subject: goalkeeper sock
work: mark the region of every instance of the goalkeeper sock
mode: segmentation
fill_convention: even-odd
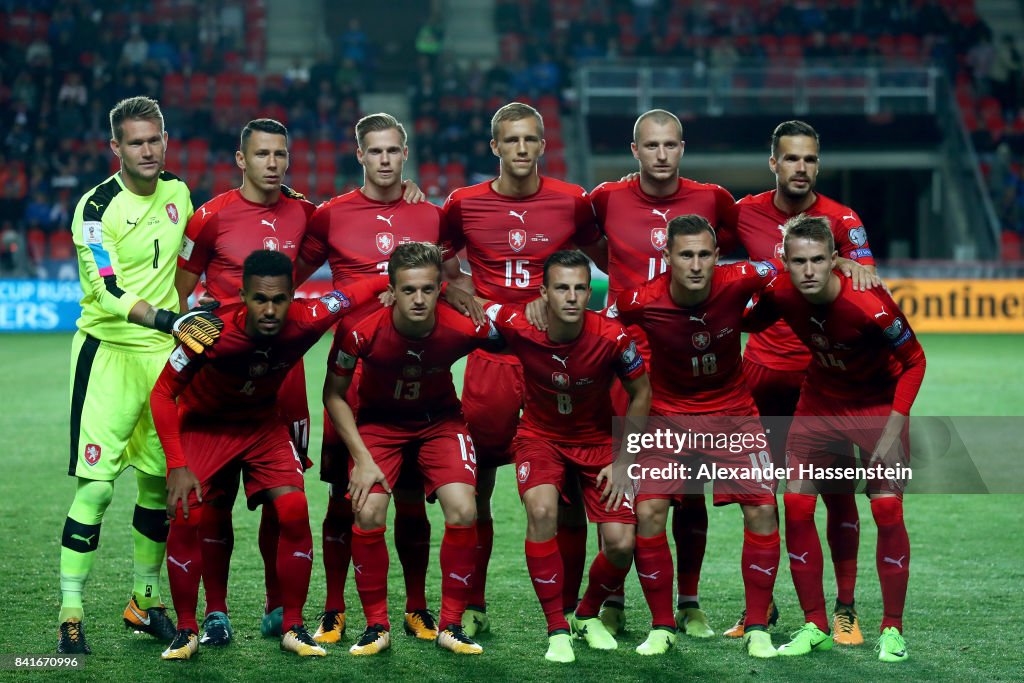
[[[138,494],[133,519],[134,578],[133,593],[141,609],[147,609],[162,605],[160,589],[160,573],[165,555],[168,526],[166,515],[166,482],[164,477],[153,477],[137,471]]]
[[[78,486],[63,529],[60,562],[60,582],[62,598],[59,620],[63,622],[70,618],[82,619],[84,613],[82,599],[85,584],[89,576],[98,546],[103,515],[113,496],[113,482],[78,479]]]

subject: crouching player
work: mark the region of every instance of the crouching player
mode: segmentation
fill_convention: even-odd
[[[575,661],[569,629],[595,649],[616,649],[617,643],[597,616],[604,599],[622,583],[631,566],[635,536],[632,503],[625,492],[632,487],[624,472],[613,474],[611,383],[618,377],[630,397],[627,418],[647,416],[652,394],[642,358],[633,340],[617,322],[586,310],[591,293],[589,260],[581,251],[558,251],[546,259],[540,293],[548,312],[548,330],[540,331],[527,323],[522,308],[492,303],[484,307],[510,349],[523,363],[525,382],[525,410],[513,444],[519,490],[527,513],[526,560],[531,579],[546,616],[550,644],[545,659],[555,662]],[[570,477],[578,477],[588,518],[598,525],[603,548],[590,567],[588,587],[574,614],[563,615],[563,560],[556,537],[559,498]]]
[[[205,507],[226,493],[222,487],[236,485],[241,471],[249,506],[272,505],[279,520],[276,567],[281,584],[285,631],[280,648],[304,656],[325,656],[303,626],[302,609],[306,599],[312,565],[312,545],[300,458],[279,415],[278,390],[301,356],[353,306],[384,290],[378,278],[371,278],[317,299],[292,301],[292,261],[278,251],[255,251],[243,262],[242,303],[219,307],[215,314],[225,323],[219,342],[200,356],[181,346],[173,351],[152,392],[151,403],[156,428],[167,457],[167,515],[171,518],[167,557],[168,575],[178,620],[176,637],[161,655],[165,660],[188,659],[198,651],[196,611],[203,559],[198,535]]]
[[[876,556],[884,610],[878,648],[880,661],[901,662],[909,658],[901,630],[909,572],[910,546],[903,518],[902,495],[904,484],[898,469],[908,464],[907,418],[924,376],[926,362],[922,348],[902,313],[888,294],[877,288],[865,292],[853,289],[850,279],[835,270],[837,255],[828,219],[801,214],[785,223],[784,252],[790,278],[779,278],[766,288],[747,317],[745,327],[756,332],[782,317],[811,352],[814,359],[801,389],[794,422],[787,441],[787,466],[791,470],[784,499],[787,549],[794,583],[807,622],[789,643],[779,647],[779,655],[802,655],[832,648],[822,586],[823,554],[814,519],[816,499],[823,477],[815,477],[807,468],[833,468],[850,464],[830,454],[829,443],[840,439],[860,446],[862,461],[871,453],[868,468],[893,468],[896,478],[868,477],[867,491],[878,530]]]

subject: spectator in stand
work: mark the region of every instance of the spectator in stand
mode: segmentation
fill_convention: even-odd
[[[143,66],[149,54],[149,44],[142,34],[141,27],[136,24],[131,27],[128,40],[123,44],[121,56],[122,65],[138,68]]]

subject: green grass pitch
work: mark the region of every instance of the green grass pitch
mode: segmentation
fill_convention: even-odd
[[[258,627],[263,601],[262,568],[256,544],[257,515],[236,506],[236,542],[229,596],[237,641],[225,650],[203,649],[197,659],[182,663],[160,662],[161,643],[125,632],[120,617],[131,587],[130,523],[135,484],[130,474],[120,479],[104,525],[102,545],[85,596],[88,638],[94,652],[74,680],[130,681],[427,680],[498,681],[563,680],[876,680],[884,677],[911,680],[1020,680],[1022,659],[1014,625],[1024,610],[1024,545],[1019,538],[1023,495],[909,495],[905,512],[914,552],[906,621],[911,660],[902,666],[878,663],[871,648],[882,612],[874,561],[875,534],[866,500],[859,501],[863,525],[857,598],[867,645],[790,660],[755,661],[746,657],[739,642],[721,637],[697,642],[681,636],[677,648],[664,658],[641,658],[631,650],[644,639],[649,616],[634,574],[627,583],[628,625],[617,652],[598,653],[579,646],[575,666],[554,667],[542,661],[546,643],[543,618],[529,582],[522,551],[525,523],[510,467],[500,473],[494,506],[498,532],[488,585],[493,633],[482,638],[484,656],[462,659],[396,632],[392,652],[363,660],[346,653],[364,623],[352,579],[348,580],[349,632],[324,660],[308,661],[280,653],[277,641],[260,639]],[[1,420],[6,471],[0,479],[0,624],[0,654],[53,653],[57,628],[59,535],[73,492],[73,480],[66,476],[69,335],[5,335],[0,342],[0,366],[3,370]],[[1024,415],[1020,336],[925,336],[922,341],[928,356],[928,373],[914,412],[923,415]],[[702,602],[718,632],[731,625],[743,605],[739,564],[741,525],[739,511],[733,507],[711,510],[708,548],[701,587]],[[771,635],[778,646],[803,622],[785,563],[775,591],[783,616]],[[438,549],[443,523],[438,506],[430,506],[433,540],[428,596],[435,610],[439,601]],[[316,404],[328,345],[324,340],[307,357],[307,373],[315,423],[320,412]],[[319,528],[326,505],[326,487],[312,474],[307,481],[314,540],[319,554]],[[401,624],[403,590],[398,561],[391,559],[390,601],[393,624]],[[306,612],[309,623],[322,606],[324,573],[317,557]],[[33,680],[65,680],[68,672],[34,673]],[[830,564],[826,559],[826,597],[835,598]],[[0,669],[0,680],[26,680],[22,674]],[[314,429],[310,453],[319,454],[319,429]],[[824,530],[824,507],[819,505],[819,529]]]

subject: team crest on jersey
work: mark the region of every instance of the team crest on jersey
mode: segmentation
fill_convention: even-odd
[[[860,247],[867,243],[867,236],[866,231],[862,226],[858,226],[849,230],[848,236],[850,240],[855,246]]]
[[[415,379],[421,377],[422,373],[422,366],[408,365],[403,367],[402,373],[404,378],[409,379]]]
[[[338,290],[335,290],[320,298],[320,301],[325,304],[330,313],[336,313],[343,308],[349,308],[351,304],[350,300]]]
[[[530,463],[527,461],[520,464],[517,469],[517,478],[520,483],[525,483],[528,479],[530,472]]]
[[[83,223],[83,240],[84,244],[102,244],[103,238],[103,229],[102,222],[98,221],[87,221]]]
[[[650,240],[651,238],[651,243],[655,250],[660,251],[666,247],[667,243],[667,230],[663,227],[656,227],[651,229]]]
[[[270,251],[280,251],[280,244],[277,238],[272,236],[268,236],[263,239],[263,249]]]
[[[775,257],[781,259],[784,257],[784,243],[780,242],[775,245],[774,252]]]
[[[568,388],[571,382],[570,376],[566,373],[562,372],[553,372],[551,378],[553,386],[558,389],[564,389]]]
[[[908,340],[911,336],[910,328],[905,325],[901,318],[895,318],[892,324],[883,331],[884,336],[891,342],[894,347],[900,346]]]
[[[84,458],[89,465],[95,465],[101,459],[101,447],[96,444],[87,444],[84,453]]]
[[[510,247],[516,252],[520,252],[525,247],[527,235],[526,231],[523,229],[511,229],[509,233],[508,239]]]
[[[758,275],[764,277],[770,274],[776,274],[777,272],[775,267],[770,262],[762,261],[751,262]]]
[[[376,234],[375,241],[378,251],[385,256],[389,255],[393,250],[395,246],[395,242],[393,234],[390,232],[380,232]]]
[[[830,345],[828,339],[824,336],[820,334],[815,333],[811,335],[811,341],[813,345],[822,350],[827,350]]]
[[[173,224],[177,224],[179,221],[179,213],[176,205],[172,202],[173,203],[168,203],[165,207],[167,214],[169,218]]]
[[[635,341],[631,341],[628,347],[622,352],[621,359],[622,363],[625,368],[627,373],[633,371],[643,363],[643,359],[637,348]]]
[[[710,332],[703,331],[692,334],[692,342],[695,348],[700,351],[707,349],[709,347],[711,340]]]
[[[265,362],[257,362],[249,365],[249,376],[253,378],[258,378],[266,375],[269,370],[269,365]]]
[[[351,369],[355,367],[357,361],[356,357],[350,355],[339,349],[336,361],[336,365],[341,368],[346,369]]]

